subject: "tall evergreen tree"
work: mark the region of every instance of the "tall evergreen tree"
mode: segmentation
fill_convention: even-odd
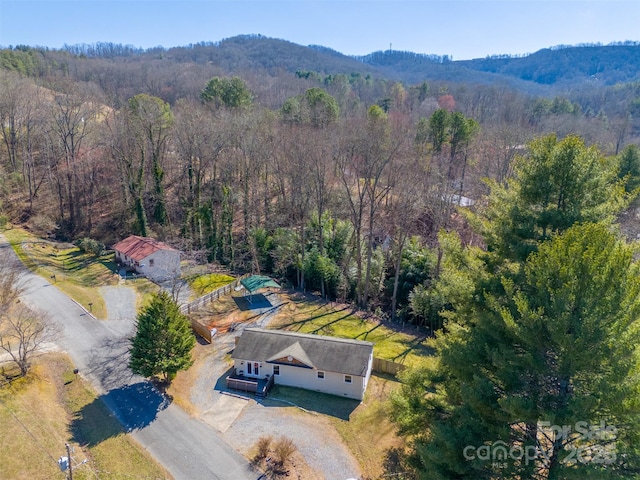
[[[189,321],[179,310],[178,306],[164,290],[153,296],[150,303],[140,311],[137,317],[136,328],[136,335],[131,340],[130,357],[129,366],[134,373],[147,377],[161,375],[164,382],[169,382],[174,378],[178,371],[188,369],[192,364],[191,351],[195,344],[195,340]]]
[[[631,192],[640,186],[640,147],[631,143],[630,145],[626,146],[618,157],[619,165],[619,169],[618,176],[623,179],[626,191]]]
[[[554,133],[534,140],[529,144],[527,153],[517,160],[513,178],[508,181],[506,186],[492,183],[487,207],[475,220],[476,227],[483,234],[489,250],[493,252],[500,258],[520,262],[536,249],[539,242],[549,239],[552,234],[563,232],[577,222],[590,222],[609,221],[628,204],[622,183],[618,178],[615,164],[605,160],[596,147],[587,147],[578,136],[570,136],[560,140]]]
[[[640,385],[637,378],[640,305],[640,283],[632,249],[601,224],[587,224],[572,228],[542,245],[524,264],[524,282],[517,284],[503,277],[504,296],[485,294],[483,298],[456,312],[448,324],[448,332],[437,339],[438,363],[433,369],[409,373],[401,393],[395,399],[395,416],[402,430],[416,437],[416,461],[427,479],[573,479],[636,478],[640,459],[637,448],[640,417],[637,390]]]
[[[442,272],[433,289],[447,305],[445,331],[434,341],[438,352],[438,364],[430,369],[407,373],[402,391],[394,400],[394,414],[402,431],[415,436],[417,468],[428,478],[509,478],[532,479],[573,478],[632,478],[639,459],[634,445],[640,411],[635,397],[640,286],[632,249],[608,230],[613,218],[629,199],[616,175],[616,167],[573,135],[562,140],[551,134],[531,142],[527,155],[519,159],[514,176],[505,187],[494,183],[485,209],[469,217],[486,242],[487,250],[467,250],[467,260],[450,262],[447,257],[457,252],[445,251],[445,263],[454,269]],[[584,436],[579,430],[585,426],[602,425],[606,431]]]

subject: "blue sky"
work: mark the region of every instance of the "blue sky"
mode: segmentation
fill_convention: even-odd
[[[322,45],[350,55],[359,55],[389,49],[452,56],[454,60],[485,57],[494,54],[526,54],[550,46],[640,40],[640,0],[501,0],[497,1],[483,0],[290,0],[286,1],[218,0],[159,1],[153,0],[74,0],[62,1],[0,0],[0,46],[23,44],[57,48],[65,44],[108,42],[127,44],[145,48],[161,45],[165,47],[185,45],[202,41],[215,41],[241,34],[260,34],[304,45]]]

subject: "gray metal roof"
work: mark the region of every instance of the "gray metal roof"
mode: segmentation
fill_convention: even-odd
[[[318,370],[344,374],[361,376],[365,375],[374,344],[370,342],[286,331],[255,328],[248,328],[243,331],[231,356],[235,359],[272,363],[286,363],[287,356],[291,356],[293,360]],[[277,360],[285,358],[284,362]]]

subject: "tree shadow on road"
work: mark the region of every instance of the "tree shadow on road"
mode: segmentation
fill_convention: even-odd
[[[73,419],[70,428],[74,440],[84,446],[93,447],[113,437],[146,427],[155,420],[159,412],[167,408],[170,402],[164,397],[148,382],[143,381],[138,383],[117,388],[99,397],[79,410]]]
[[[112,390],[130,382],[133,375],[128,366],[130,341],[125,338],[103,340],[100,350],[95,352],[88,373],[96,378],[105,390]]]

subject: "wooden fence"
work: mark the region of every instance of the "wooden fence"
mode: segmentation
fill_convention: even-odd
[[[192,319],[191,322],[192,329],[202,338],[209,343],[212,343],[214,337],[217,332],[217,328],[209,327],[200,323],[196,320]]]
[[[379,373],[384,373],[393,375],[397,375],[398,373],[406,368],[406,365],[401,364],[386,360],[374,357],[372,367],[372,371]]]
[[[246,274],[237,278],[231,283],[206,294],[204,296],[200,297],[192,302],[180,306],[180,310],[182,313],[189,314],[193,311],[196,311],[203,306],[216,300],[223,296],[232,292],[236,287],[240,285],[240,281],[250,276],[250,274]]]
[[[252,393],[256,393],[258,385],[258,381],[251,381],[227,377],[226,382],[227,387],[231,389]]]
[[[266,381],[257,379],[249,379],[247,380],[231,376],[226,377],[226,384],[227,388],[255,394],[258,397],[266,397],[268,392],[275,383],[275,376],[270,376]]]

